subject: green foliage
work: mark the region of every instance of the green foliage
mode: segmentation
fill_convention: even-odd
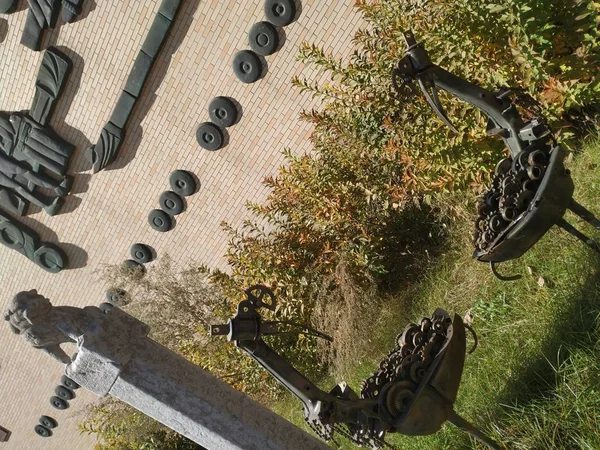
[[[126,301],[118,306],[150,326],[150,337],[186,358],[237,389],[259,400],[266,401],[272,399],[278,388],[274,385],[265,371],[260,369],[248,358],[244,358],[236,348],[220,339],[211,339],[208,334],[209,325],[226,321],[233,313],[232,302],[225,297],[220,289],[208,282],[206,268],[192,266],[180,267],[166,255],[148,267],[145,275],[138,270],[127,269],[121,265],[104,267],[102,277],[109,285],[127,291]],[[97,450],[202,450],[202,447],[192,442],[133,408],[115,399],[107,398],[87,407],[85,419],[79,425],[81,432],[96,433],[98,438]]]
[[[239,230],[224,225],[230,236],[228,255],[230,273],[212,272],[212,277],[225,291],[228,297],[238,300],[242,288],[263,282],[275,290],[280,302],[276,318],[304,323],[311,321],[324,282],[330,283],[333,297],[341,286],[335,270],[341,263],[360,285],[373,278],[380,286],[412,278],[427,266],[430,254],[445,236],[445,226],[455,215],[440,213],[439,208],[447,208],[443,200],[450,193],[480,191],[491,169],[502,156],[502,143],[485,136],[485,119],[480,112],[464,102],[442,95],[442,100],[459,133],[454,135],[438,120],[421,95],[409,98],[397,94],[391,87],[391,72],[404,53],[405,45],[402,32],[411,28],[437,64],[460,76],[492,89],[507,85],[521,88],[543,104],[553,127],[560,129],[563,140],[570,136],[567,120],[578,110],[597,105],[600,90],[598,28],[598,3],[587,0],[408,0],[356,0],[356,4],[367,24],[355,34],[350,58],[338,57],[313,44],[302,43],[297,58],[328,76],[327,82],[295,77],[291,82],[300,90],[322,100],[321,110],[304,112],[301,117],[313,125],[313,152],[304,156],[286,152],[286,163],[275,176],[264,179],[270,193],[265,203],[248,205],[256,220],[245,222]],[[277,337],[272,344],[310,375],[315,369],[316,348],[314,338]]]
[[[387,354],[404,325],[440,307],[460,315],[470,312],[479,341],[477,351],[467,356],[455,409],[458,413],[487,433],[504,448],[518,450],[594,450],[600,448],[600,358],[600,256],[568,234],[554,228],[521,259],[507,263],[506,272],[522,274],[524,278],[513,282],[501,282],[491,275],[488,266],[472,261],[469,243],[470,221],[462,220],[454,223],[447,251],[420,280],[412,283],[409,291],[385,297],[377,316],[371,313],[364,318],[373,321],[370,352],[366,358],[358,357],[343,379],[355,390]],[[596,130],[570,165],[575,183],[577,200],[598,213],[597,199],[600,194],[600,136]],[[405,450],[466,450],[487,448],[453,425],[447,424],[436,434],[420,437],[387,434],[386,440],[395,447]],[[305,426],[296,400],[285,397],[277,404],[276,411],[300,426]],[[567,219],[595,240],[600,239],[600,232],[571,215]],[[358,449],[352,443],[342,440],[340,450]]]
[[[354,37],[355,50],[347,63],[310,43],[302,44],[299,56],[302,61],[329,74],[331,81],[322,85],[297,77],[292,82],[303,90],[323,99],[323,112],[314,118],[316,134],[325,133],[335,124],[359,139],[366,148],[394,147],[405,167],[404,187],[418,193],[445,192],[481,184],[493,163],[499,159],[501,145],[486,137],[484,119],[478,110],[465,103],[445,96],[443,102],[459,133],[454,135],[436,118],[422,96],[401,98],[392,90],[390,72],[404,53],[405,45],[402,32],[411,29],[429,51],[435,63],[460,76],[492,89],[505,85],[523,87],[543,104],[555,127],[566,125],[561,121],[571,109],[598,104],[600,89],[599,3],[575,0],[503,0],[444,0],[376,1],[360,0],[355,3],[367,20],[367,26]]]
[[[597,417],[600,413],[600,393],[598,387],[600,380],[600,364],[592,345],[598,344],[598,331],[594,334],[595,342],[587,345],[593,348],[581,349],[576,347],[560,349],[555,361],[548,361],[548,368],[553,374],[553,378],[547,386],[549,393],[541,398],[534,399],[521,406],[517,400],[514,405],[507,407],[507,415],[502,419],[501,426],[506,441],[519,443],[515,448],[522,449],[544,449],[548,448],[573,449],[600,449],[600,428]]]
[[[157,341],[175,351],[179,351],[182,346],[201,341],[201,335],[206,335],[210,321],[217,317],[227,316],[229,311],[227,301],[216,287],[209,285],[206,272],[202,268],[190,267],[180,268],[167,254],[148,267],[146,275],[137,270],[128,269],[121,266],[105,266],[102,276],[110,285],[127,291],[127,302],[122,307],[128,312],[148,324],[151,329],[151,337]]]
[[[267,203],[249,205],[250,210],[262,219],[260,223],[247,221],[239,231],[226,226],[231,240],[227,251],[231,273],[213,272],[213,279],[223,287],[230,297],[238,299],[241,288],[263,282],[275,290],[279,302],[275,318],[301,323],[310,323],[318,293],[325,279],[332,276],[334,285],[339,285],[334,272],[342,259],[360,283],[366,283],[373,276],[380,276],[397,267],[405,272],[397,276],[407,276],[410,266],[415,264],[416,255],[423,255],[436,241],[440,231],[436,227],[434,218],[410,203],[401,186],[402,166],[385,152],[370,152],[356,146],[354,141],[341,136],[324,147],[315,140],[319,155],[294,156],[287,152],[288,165],[281,168],[278,177],[265,180],[271,191]],[[320,366],[315,365],[315,339],[301,336],[273,337],[273,345],[308,374],[315,375]],[[422,231],[434,231],[431,236]]]
[[[219,290],[206,289],[205,270],[176,271],[169,266],[157,280],[150,274],[126,288],[134,300],[129,307],[156,328],[155,337],[242,391],[268,402],[278,391],[270,375],[221,340],[208,340],[200,328],[229,318],[247,286],[263,282],[274,289],[279,301],[277,312],[264,317],[305,323],[319,321],[325,326],[340,320],[358,329],[362,322],[351,315],[335,315],[341,307],[376,320],[383,303],[369,300],[373,280],[380,286],[393,280],[409,286],[430,263],[430,255],[446,237],[446,230],[457,214],[445,197],[480,191],[493,165],[503,156],[501,143],[485,136],[485,119],[478,109],[441,93],[442,102],[459,132],[453,135],[435,116],[423,98],[401,96],[392,90],[391,72],[404,53],[403,31],[410,29],[425,44],[435,62],[455,74],[489,88],[505,86],[520,87],[542,103],[553,128],[559,130],[563,142],[573,136],[571,118],[584,118],[599,102],[600,85],[599,2],[585,0],[355,0],[367,24],[353,38],[354,49],[349,58],[337,57],[311,43],[301,44],[298,59],[330,76],[326,83],[295,77],[291,84],[322,101],[321,110],[304,112],[301,118],[313,124],[313,153],[298,156],[286,150],[286,165],[264,182],[271,191],[265,203],[247,205],[257,218],[236,229],[224,224],[231,238],[228,250],[229,272],[214,271],[209,275]],[[525,344],[511,334],[507,340],[496,322],[507,318],[515,322],[530,306],[516,308],[505,293],[501,295],[486,281],[468,279],[464,257],[454,267],[459,284],[443,279],[431,296],[425,295],[409,306],[431,306],[432,301],[472,307],[483,326],[482,337],[491,339],[505,353],[479,353],[495,364],[479,386],[473,383],[472,406],[489,407],[487,395],[520,366],[514,358],[505,369],[506,355],[521,355]],[[551,432],[552,421],[539,421],[538,408],[564,412],[569,385],[557,381],[554,397],[515,406],[516,416],[507,419],[504,435],[531,436],[531,442]],[[270,338],[269,343],[311,378],[326,367],[317,363],[319,350],[312,337],[285,335]],[[440,448],[439,443],[465,444],[464,436],[446,430],[440,436],[401,442],[407,448],[417,442],[418,448]],[[562,365],[552,359],[556,376],[568,373],[578,360],[574,349]],[[571,427],[584,431],[591,415],[569,415]],[[537,326],[534,344],[528,341],[529,349],[554,336]],[[120,439],[127,426],[106,427],[108,439]],[[332,328],[331,333],[350,344],[357,335]],[[347,348],[332,347],[333,359],[348,355]],[[514,423],[519,414],[531,419],[532,427]],[[395,311],[405,311],[409,300],[403,296]],[[576,399],[587,399],[593,392],[585,387]],[[575,402],[595,412],[596,402]],[[583,441],[572,439],[563,441],[574,448]],[[544,310],[548,321],[559,317]],[[466,411],[476,415],[466,398]],[[390,333],[398,333],[396,320]],[[488,407],[487,417],[497,413]]]
[[[209,337],[209,328],[210,324],[225,323],[233,313],[235,304],[240,298],[239,293],[232,293],[232,300],[228,299],[218,287],[209,283],[206,268],[192,266],[180,267],[166,254],[153,264],[148,267],[146,275],[118,266],[105,266],[102,277],[112,286],[123,289],[127,292],[127,303],[120,306],[126,311],[149,325],[151,330],[150,335],[153,339],[185,357],[189,360],[235,388],[260,400],[264,400],[273,396],[277,387],[265,388],[264,382],[269,376],[250,359],[245,357],[232,345],[220,339]]]
[[[96,434],[100,441],[95,446],[95,450],[205,450],[201,446],[180,435],[126,404],[118,400],[109,397],[87,407],[85,420],[78,426],[82,432]]]

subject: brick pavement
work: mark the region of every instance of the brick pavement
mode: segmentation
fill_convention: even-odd
[[[304,40],[317,42],[339,54],[348,53],[351,38],[361,22],[351,0],[302,0],[302,13],[297,21],[285,28],[286,42],[280,51],[268,57],[269,74],[255,84],[244,85],[235,78],[230,61],[237,50],[247,48],[246,32],[254,22],[264,19],[262,0],[186,0],[153,70],[132,118],[118,159],[107,170],[92,176],[82,152],[91,142],[95,143],[115,104],[159,4],[159,0],[86,0],[84,19],[45,33],[44,48],[52,44],[72,58],[75,67],[50,123],[60,135],[78,146],[69,171],[76,174],[74,192],[67,200],[66,213],[51,218],[38,211],[21,220],[40,234],[42,240],[60,244],[76,268],[51,276],[16,252],[0,246],[1,309],[18,290],[35,288],[58,304],[82,306],[103,302],[105,287],[96,274],[103,263],[117,263],[127,258],[130,245],[138,241],[152,245],[161,254],[168,251],[172,258],[225,268],[226,235],[219,226],[223,219],[236,226],[249,216],[243,203],[262,200],[267,192],[261,180],[274,173],[283,160],[281,152],[285,146],[298,153],[310,151],[310,126],[297,120],[299,111],[317,106],[314,100],[291,88],[290,77],[295,74],[315,75],[295,60],[298,45]],[[87,449],[93,446],[93,438],[79,434],[75,427],[81,416],[80,407],[95,397],[80,390],[69,411],[55,411],[47,402],[61,374],[61,367],[11,334],[7,326],[0,324],[0,424],[13,432],[10,442],[0,444],[0,449]],[[0,46],[0,110],[13,111],[28,109],[33,98],[35,80],[42,55],[18,44],[26,17],[25,0],[20,0],[20,12],[2,17],[8,21],[8,33]],[[195,172],[203,184],[198,194],[188,198],[188,210],[178,218],[174,231],[161,234],[147,226],[147,213],[158,206],[158,195],[168,188],[168,173],[180,168]],[[231,96],[241,103],[244,112],[241,122],[229,129],[230,144],[216,153],[201,150],[195,141],[196,125],[208,119],[207,104],[216,95]],[[43,440],[32,432],[40,414],[53,415],[60,423],[52,438]]]

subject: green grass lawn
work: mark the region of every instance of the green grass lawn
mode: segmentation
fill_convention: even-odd
[[[479,336],[479,347],[473,355],[468,354],[455,410],[509,449],[600,449],[600,256],[556,226],[525,257],[500,266],[503,272],[523,274],[522,280],[503,283],[492,276],[487,265],[470,259],[473,249],[468,236],[472,223],[458,224],[448,250],[418,282],[402,294],[389,299],[366,326],[373,329],[370,355],[346,373],[336,374],[336,382],[344,379],[358,392],[361,380],[375,370],[380,360],[394,345],[394,338],[408,323],[431,313],[437,306],[463,315],[469,310],[474,316],[473,326]],[[600,216],[600,140],[597,133],[585,142],[570,167],[575,181],[575,199]],[[388,434],[387,441],[401,449],[463,449],[484,448],[452,425],[447,423],[437,434],[426,437],[407,437]],[[301,403],[287,395],[274,409],[304,428]],[[588,235],[600,240],[600,233],[568,212],[567,220]],[[331,388],[334,383],[333,378],[321,382],[321,388]],[[341,443],[344,449],[355,448],[351,443]]]

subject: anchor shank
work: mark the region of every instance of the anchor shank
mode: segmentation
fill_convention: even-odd
[[[573,199],[571,199],[571,202],[568,207],[571,211],[593,226],[595,228],[600,231],[600,221],[594,214],[578,203]]]
[[[556,224],[560,227],[584,243],[597,252],[600,253],[600,246],[594,241],[575,228],[565,220],[562,219]]]
[[[452,410],[448,419],[448,421],[452,423],[483,443],[493,450],[506,450],[500,446],[490,438],[473,425],[460,416],[453,410]]]

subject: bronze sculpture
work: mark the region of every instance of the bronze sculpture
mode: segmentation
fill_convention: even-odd
[[[565,151],[555,139],[540,110],[533,119],[526,122],[510,99],[511,90],[507,88],[492,92],[454,75],[433,63],[423,44],[418,42],[412,32],[404,32],[407,47],[405,55],[392,71],[392,83],[396,91],[403,96],[416,93],[416,83],[438,117],[453,131],[457,132],[447,115],[438,95],[438,87],[478,108],[488,116],[487,135],[500,137],[508,148],[510,156],[500,161],[496,167],[490,190],[480,198],[474,236],[475,251],[472,258],[489,263],[494,276],[506,281],[518,279],[519,275],[509,277],[500,275],[496,268],[497,264],[520,257],[545,235],[552,226],[557,225],[583,242],[595,251],[600,253],[600,245],[569,224],[563,217],[568,209],[599,230],[600,220],[573,199],[574,184],[569,171],[564,165]]]
[[[163,0],[160,5],[151,27],[138,54],[123,90],[109,120],[102,129],[97,143],[87,148],[85,153],[86,157],[93,167],[93,172],[97,173],[114,161],[125,138],[127,125],[154,63],[161,48],[166,39],[178,12],[181,0]]]
[[[239,303],[236,314],[227,324],[211,325],[211,336],[224,336],[245,352],[268,372],[284,387],[302,402],[306,422],[318,436],[327,441],[332,440],[337,432],[359,446],[375,448],[394,448],[383,439],[387,433],[398,433],[411,436],[422,436],[436,433],[447,420],[470,434],[491,449],[498,450],[502,448],[486,435],[455,412],[454,408],[465,362],[467,329],[478,342],[474,332],[457,314],[452,315],[438,308],[431,317],[424,317],[418,324],[409,324],[397,340],[397,345],[379,365],[379,370],[363,382],[360,396],[342,381],[329,392],[323,391],[297,370],[263,340],[262,336],[283,333],[285,327],[302,328],[302,333],[332,340],[310,327],[283,321],[263,321],[258,310],[262,308],[275,311],[278,303],[273,292],[263,285],[255,285],[245,291],[246,299]]]
[[[29,111],[6,113],[0,113],[0,206],[18,215],[24,215],[28,204],[32,203],[39,206],[50,215],[56,214],[62,203],[62,197],[70,191],[72,180],[66,173],[74,146],[61,138],[48,125],[53,108],[61,93],[71,68],[71,61],[55,49],[50,49],[45,52],[36,83],[36,91],[32,107]],[[49,198],[35,191],[38,186],[52,190],[55,195]]]

